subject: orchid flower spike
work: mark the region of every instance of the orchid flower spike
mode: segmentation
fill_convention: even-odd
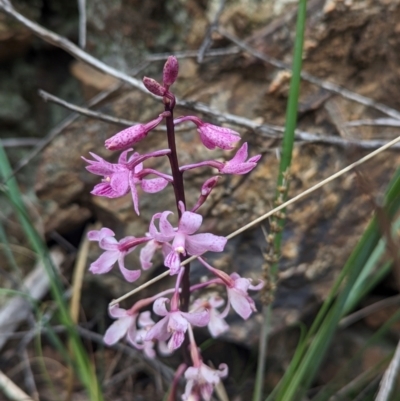
[[[100,230],[93,230],[88,233],[88,239],[91,241],[99,241],[99,247],[105,251],[96,261],[91,264],[89,270],[94,274],[103,274],[109,272],[117,261],[121,272],[127,282],[133,282],[137,280],[141,274],[141,270],[129,270],[125,268],[124,261],[125,256],[134,250],[137,246],[150,240],[148,237],[136,238],[132,236],[123,238],[122,240],[118,241],[114,238],[115,235],[113,231],[107,228],[103,228]]]
[[[225,127],[218,126],[208,123],[203,122],[202,120],[197,117],[193,116],[184,116],[174,120],[174,124],[178,124],[185,121],[190,121],[196,124],[198,133],[203,144],[209,149],[214,149],[217,147],[225,150],[229,150],[233,149],[238,141],[240,141],[240,135],[235,131]]]

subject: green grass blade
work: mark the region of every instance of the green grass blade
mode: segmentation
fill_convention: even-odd
[[[86,388],[91,400],[101,400],[103,399],[95,376],[91,366],[90,360],[71,319],[67,305],[64,301],[62,287],[56,271],[52,263],[46,246],[43,242],[30,220],[24,204],[15,178],[11,178],[7,182],[6,186],[2,186],[1,190],[11,203],[23,229],[33,249],[42,261],[46,272],[49,277],[51,294],[57,305],[61,323],[66,327],[68,336],[71,342],[72,353],[74,360],[74,367],[78,377]],[[5,179],[11,175],[11,170],[6,153],[0,143],[0,177]]]
[[[318,317],[311,328],[305,340],[300,346],[300,354],[304,354],[300,360],[292,361],[292,365],[288,370],[281,383],[276,400],[287,401],[301,398],[317,371],[345,309],[346,303],[356,284],[359,276],[368,262],[374,249],[378,244],[381,235],[376,218],[373,218],[361,239],[350,256],[333,288],[324,304]],[[398,170],[389,185],[385,199],[385,210],[391,219],[400,207],[400,170]],[[345,276],[346,282],[333,304],[332,299],[335,295],[338,288]]]
[[[282,148],[280,164],[277,183],[277,188],[281,186],[287,178],[286,174],[289,170],[291,164],[293,147],[297,122],[298,102],[301,78],[302,59],[305,27],[306,16],[307,0],[300,0],[299,5],[296,26],[296,37],[294,47],[293,65],[286,114],[285,130],[282,144]],[[263,394],[263,387],[268,335],[270,322],[271,310],[271,305],[263,307],[263,326],[260,338],[259,354],[254,392],[253,397],[253,401],[261,401]],[[281,233],[276,233],[274,244],[274,254],[280,254]],[[276,276],[278,265],[274,264],[271,269],[271,275]],[[282,219],[277,221],[280,227],[284,226],[285,221]],[[283,198],[287,198],[287,188]],[[281,194],[277,189],[277,197]]]

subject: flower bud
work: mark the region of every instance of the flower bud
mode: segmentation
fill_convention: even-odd
[[[154,79],[148,77],[144,77],[143,79],[143,83],[147,89],[148,91],[157,96],[164,96],[166,92],[166,89]]]
[[[105,147],[109,150],[121,150],[131,146],[137,143],[146,137],[148,133],[160,123],[163,119],[163,115],[160,115],[159,117],[153,120],[146,124],[138,124],[121,131],[105,141]]]
[[[173,56],[169,56],[164,66],[163,71],[163,81],[164,85],[168,87],[170,86],[176,81],[179,69],[179,65],[177,59]]]

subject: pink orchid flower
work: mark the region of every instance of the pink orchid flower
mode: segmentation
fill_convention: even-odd
[[[244,143],[231,160],[226,162],[221,162],[214,160],[205,161],[189,165],[182,166],[180,169],[182,171],[193,169],[198,167],[207,166],[217,168],[220,174],[232,174],[241,175],[246,174],[252,170],[256,167],[257,163],[261,157],[261,155],[257,155],[250,158],[246,161],[248,154],[248,147],[247,143]]]
[[[163,251],[164,260],[171,251],[171,246],[167,243],[158,242],[151,237],[150,233],[146,233],[146,236],[151,240],[140,250],[140,258],[141,266],[143,270],[147,270],[153,266],[151,261],[155,253],[159,248]]]
[[[208,324],[210,316],[208,311],[204,310],[200,312],[192,313],[181,312],[180,310],[172,310],[168,312],[166,308],[165,303],[170,301],[167,298],[161,297],[154,302],[153,309],[156,314],[163,317],[160,321],[153,326],[148,332],[145,338],[146,341],[156,339],[163,341],[169,340],[168,345],[169,350],[172,351],[180,347],[184,341],[184,337],[189,325],[190,324],[201,327],[205,326]]]
[[[197,366],[189,367],[185,372],[184,376],[187,381],[185,391],[181,399],[185,401],[194,400],[200,400],[200,398],[206,401],[210,400],[215,387],[219,383],[221,379],[227,376],[228,372],[228,368],[226,364],[220,364],[218,370],[212,369],[202,362]]]
[[[112,345],[118,342],[122,338],[126,336],[131,343],[135,343],[136,333],[136,321],[138,313],[131,310],[126,310],[118,307],[118,305],[113,305],[115,306],[110,307],[109,312],[110,316],[117,319],[107,330],[104,337],[104,342],[108,345]]]
[[[215,338],[228,330],[229,330],[229,326],[224,319],[226,317],[228,310],[225,311],[225,315],[220,313],[217,308],[223,306],[225,302],[220,296],[216,295],[212,295],[206,299],[202,298],[196,299],[193,303],[192,312],[196,311],[200,309],[205,309],[209,310],[210,316],[210,320],[207,327],[212,337]]]
[[[264,283],[261,279],[258,285],[251,285],[251,279],[243,278],[238,273],[232,273],[230,276],[226,273],[209,265],[203,258],[199,257],[199,261],[209,270],[221,280],[221,281],[226,287],[228,295],[228,301],[226,310],[221,315],[225,317],[229,310],[230,305],[244,320],[248,319],[252,313],[257,311],[254,301],[248,294],[248,290],[258,291],[262,289]]]
[[[178,124],[185,121],[190,121],[196,124],[198,133],[203,144],[209,149],[214,149],[217,147],[226,150],[230,150],[234,148],[236,143],[240,140],[240,135],[235,131],[228,128],[214,125],[209,123],[205,123],[197,117],[193,116],[184,116],[178,118],[174,120],[174,124]]]
[[[158,151],[143,155],[140,155],[136,152],[128,158],[128,153],[134,149],[129,149],[121,153],[117,164],[110,163],[95,154],[90,153],[95,160],[91,160],[81,157],[90,165],[85,168],[93,174],[104,176],[103,182],[95,186],[91,193],[98,196],[104,196],[110,198],[116,198],[124,196],[131,191],[135,211],[139,216],[138,195],[136,185],[140,185],[143,190],[148,193],[155,193],[163,190],[172,179],[172,177],[152,169],[143,169],[143,161],[149,158],[162,156],[171,153],[169,149]],[[153,174],[160,177],[151,179],[144,179],[145,175]]]
[[[200,227],[203,219],[201,215],[188,211],[184,211],[182,215],[177,228],[175,228],[168,222],[167,217],[173,212],[165,211],[166,212],[154,214],[150,224],[149,231],[152,238],[161,243],[165,243],[173,241],[169,252],[165,258],[164,265],[170,268],[171,275],[179,273],[180,267],[180,254],[199,255],[207,251],[222,252],[228,239],[224,237],[208,233],[194,234]],[[154,223],[155,219],[159,219],[159,223],[160,231],[158,231]]]
[[[129,282],[133,282],[139,278],[141,271],[136,269],[132,271],[125,268],[124,261],[125,256],[134,250],[138,245],[150,240],[148,237],[136,238],[132,236],[123,238],[118,242],[114,237],[115,235],[113,231],[107,228],[103,228],[100,230],[93,230],[88,233],[88,239],[91,241],[99,241],[99,247],[105,251],[96,261],[92,263],[89,269],[93,274],[103,274],[109,272],[117,261],[121,272],[125,279]]]

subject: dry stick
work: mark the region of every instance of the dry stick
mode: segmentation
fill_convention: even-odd
[[[242,227],[226,236],[228,240],[253,227],[279,211],[285,208],[303,198],[349,171],[371,159],[377,155],[400,141],[400,136],[399,136],[378,149],[370,153],[364,157],[346,167],[322,181],[275,208]],[[110,307],[114,305],[147,287],[170,274],[169,270],[168,270],[133,290],[115,300],[110,303]],[[192,256],[180,264],[183,266],[198,258],[199,255],[195,256]]]
[[[0,139],[1,146],[6,147],[27,147],[36,146],[37,144],[40,140],[39,138],[9,138],[5,139]]]
[[[50,101],[54,103],[62,106],[65,108],[86,116],[89,117],[95,118],[102,121],[119,125],[124,126],[131,126],[139,123],[130,120],[122,119],[118,118],[98,112],[90,110],[86,108],[72,104],[43,90],[39,90],[38,93],[45,101]]]
[[[236,46],[231,46],[227,48],[220,48],[210,49],[204,53],[204,57],[215,57],[238,54],[242,51]],[[197,58],[200,50],[187,50],[183,51],[174,52],[174,56],[178,59],[191,58]],[[160,61],[167,60],[171,53],[158,53],[154,54],[147,55],[145,60],[150,61]]]
[[[45,101],[49,101],[59,105],[67,109],[75,112],[90,118],[97,119],[106,122],[124,126],[124,127],[136,125],[140,123],[129,120],[119,118],[115,117],[99,112],[95,111],[79,106],[75,105],[64,100],[45,91],[40,89],[38,93]],[[155,131],[166,132],[166,128],[162,126],[157,126],[152,130]],[[178,127],[178,129],[175,129],[176,132],[188,129],[184,127]]]
[[[357,311],[341,319],[339,326],[342,330],[343,329],[368,316],[371,314],[381,310],[387,307],[396,305],[400,304],[400,295],[396,295],[382,300],[372,304]]]
[[[86,6],[86,0],[78,0],[79,21],[79,45],[83,50],[86,46],[86,25],[87,21]]]
[[[380,118],[376,119],[367,119],[351,121],[344,124],[348,127],[369,126],[379,126],[396,127],[400,127],[400,121],[396,119],[386,118]]]
[[[389,366],[385,372],[383,377],[381,381],[379,391],[375,401],[388,401],[391,393],[397,376],[400,369],[400,342],[399,340],[395,353],[391,362]]]
[[[394,118],[395,119],[400,120],[400,112],[385,105],[346,89],[340,86],[330,82],[324,81],[306,72],[301,72],[301,78],[313,84],[331,92],[338,94],[345,98],[375,109]],[[220,27],[216,30],[222,35],[253,56],[262,60],[278,68],[291,71],[290,66],[283,62],[258,51],[252,48],[229,33]]]
[[[22,390],[2,372],[0,370],[0,389],[9,399],[17,401],[35,401],[29,396]]]

